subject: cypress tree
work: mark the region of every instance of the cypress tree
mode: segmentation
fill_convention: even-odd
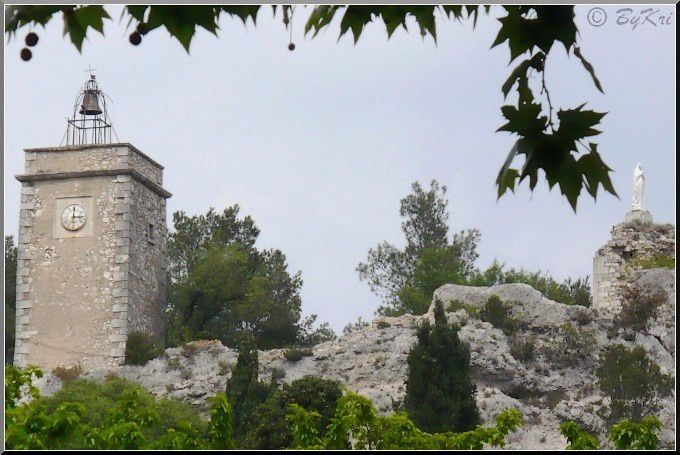
[[[258,354],[253,337],[246,337],[240,345],[238,359],[226,386],[226,392],[233,415],[233,428],[234,438],[239,441],[249,428],[255,408],[266,400],[272,388],[266,383],[258,380],[258,373],[259,367]]]
[[[408,357],[409,372],[405,401],[405,408],[409,416],[421,430],[431,433],[438,433],[450,431],[457,432],[471,430],[481,422],[475,399],[476,387],[471,378],[470,355],[469,347],[459,339],[457,327],[451,325],[447,322],[442,303],[437,300],[434,311],[435,321],[432,327],[427,320],[418,330],[418,342],[411,350]]]

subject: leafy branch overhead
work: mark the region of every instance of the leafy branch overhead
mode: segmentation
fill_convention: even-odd
[[[602,159],[591,138],[601,133],[597,128],[606,113],[585,109],[585,104],[572,108],[555,108],[546,81],[546,64],[551,51],[561,44],[569,55],[574,55],[591,78],[596,89],[604,91],[591,63],[585,58],[577,39],[578,33],[573,6],[497,6],[501,11],[498,19],[501,25],[492,47],[507,44],[510,54],[511,73],[501,89],[505,99],[514,101],[501,107],[501,112],[506,121],[498,130],[518,136],[498,174],[496,181],[499,198],[509,190],[514,192],[518,184],[527,179],[532,192],[537,184],[541,170],[550,189],[557,185],[575,211],[583,189],[596,200],[599,188],[618,197],[610,179],[611,170]],[[337,5],[299,6],[272,6],[274,15],[281,9],[284,27],[289,28],[296,10],[308,11],[304,27],[305,35],[313,38],[332,24],[337,17],[339,21],[339,39],[350,32],[356,44],[369,22],[380,22],[384,24],[388,38],[399,28],[406,30],[414,21],[423,39],[428,36],[437,42],[437,20],[471,21],[476,24],[481,14],[490,15],[491,6],[445,5],[417,5],[341,6]],[[140,45],[143,35],[163,27],[189,52],[191,42],[199,27],[218,35],[220,18],[223,14],[238,18],[245,25],[250,18],[254,25],[261,7],[248,5],[179,6],[156,5],[127,5],[122,14],[135,29],[130,35],[130,43]],[[111,20],[103,5],[82,6],[7,6],[5,21],[6,32],[10,38],[24,27],[44,26],[61,13],[65,32],[79,51],[90,28],[102,33],[104,20]],[[34,47],[38,40],[32,30],[26,38],[27,46]],[[31,49],[23,48],[21,55],[25,61],[31,58]],[[296,49],[291,41],[289,49]]]

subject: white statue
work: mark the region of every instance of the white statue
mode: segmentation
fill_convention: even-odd
[[[644,210],[644,207],[642,203],[645,181],[644,171],[643,170],[640,163],[637,164],[634,170],[633,183],[633,197],[632,210]]]

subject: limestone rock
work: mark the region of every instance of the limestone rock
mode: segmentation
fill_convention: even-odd
[[[465,310],[453,308],[446,313],[449,321],[460,325],[459,337],[470,344],[472,368],[478,392],[477,400],[484,423],[493,424],[493,417],[506,407],[515,406],[525,415],[525,426],[508,438],[508,449],[564,449],[566,441],[559,432],[559,423],[566,419],[575,419],[602,435],[607,427],[598,413],[608,404],[598,391],[595,373],[598,354],[611,344],[641,345],[667,371],[675,375],[674,356],[675,272],[671,270],[649,270],[637,272],[636,279],[642,285],[666,289],[669,298],[647,332],[630,341],[623,340],[611,328],[612,320],[586,308],[564,305],[550,300],[531,287],[523,284],[507,284],[489,287],[441,286],[433,296],[447,307],[453,299],[471,308],[481,308],[492,294],[509,304],[511,315],[520,322],[520,333],[509,336]],[[259,352],[261,380],[269,380],[274,372],[284,375],[281,381],[288,382],[310,375],[337,380],[350,389],[370,398],[381,412],[390,412],[404,397],[408,372],[407,355],[416,340],[416,329],[424,320],[433,320],[433,305],[424,316],[407,315],[376,320],[369,326],[346,335],[337,340],[314,346],[311,354],[295,362],[287,360],[282,349]],[[218,341],[197,341],[183,347],[167,349],[164,355],[142,366],[125,366],[114,369],[115,374],[137,382],[158,397],[171,397],[192,403],[207,412],[207,398],[225,389],[227,379],[237,360],[237,350],[225,347]],[[663,447],[674,447],[675,394],[664,400],[659,416],[665,424],[660,436]],[[569,362],[557,361],[566,349],[562,331],[565,325],[578,334],[589,334],[586,352],[575,352]],[[535,352],[532,358],[516,359],[511,348],[515,336],[533,343]],[[52,393],[59,387],[59,380],[48,374],[38,382],[44,394]],[[109,370],[97,370],[86,372],[85,377],[102,380]]]

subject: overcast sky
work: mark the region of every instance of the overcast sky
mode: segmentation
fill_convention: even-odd
[[[117,6],[109,8],[114,21],[106,24],[106,39],[92,32],[80,55],[62,35],[61,18],[39,31],[40,40],[27,64],[18,57],[26,31],[5,45],[4,232],[17,235],[20,185],[12,176],[23,171],[23,148],[60,145],[76,93],[87,78],[85,70],[91,63],[102,89],[114,100],[110,111],[119,140],[133,144],[165,166],[165,187],[174,194],[168,204],[168,222],[175,209],[197,214],[238,203],[261,229],[258,246],[280,248],[287,256],[291,270],[303,271],[303,313],[316,313],[338,330],[358,317],[370,318],[380,302],[358,278],[355,268],[371,247],[384,240],[402,245],[398,204],[414,181],[428,182],[434,178],[448,187],[451,231],[476,227],[482,232],[479,266],[486,266],[495,258],[513,266],[550,271],[557,279],[591,274],[593,252],[607,240],[612,226],[622,221],[632,198],[632,169],[640,160],[647,176],[645,203],[657,222],[675,222],[675,16],[669,26],[638,25],[637,29],[615,24],[617,6],[605,6],[609,21],[599,28],[587,24],[588,5],[576,8],[583,53],[594,65],[606,93],[599,94],[579,62],[557,47],[548,61],[547,76],[554,104],[572,108],[586,101],[594,110],[607,111],[597,143],[605,161],[614,169],[613,182],[622,199],[603,194],[597,201],[582,196],[576,215],[556,187],[551,193],[542,179],[533,195],[525,188],[496,202],[495,176],[514,140],[507,133],[494,133],[501,124],[502,84],[509,74],[507,45],[489,50],[500,24],[492,17],[481,17],[474,31],[471,23],[438,22],[438,45],[429,38],[423,41],[413,26],[411,32],[397,31],[388,43],[383,24],[369,25],[356,47],[349,36],[337,42],[338,22],[312,40],[302,38],[302,19],[294,18],[295,52],[288,51],[288,33],[267,7],[258,15],[258,26],[223,17],[220,38],[200,31],[192,44],[190,55],[162,29],[146,35],[138,48],[130,45]]]

